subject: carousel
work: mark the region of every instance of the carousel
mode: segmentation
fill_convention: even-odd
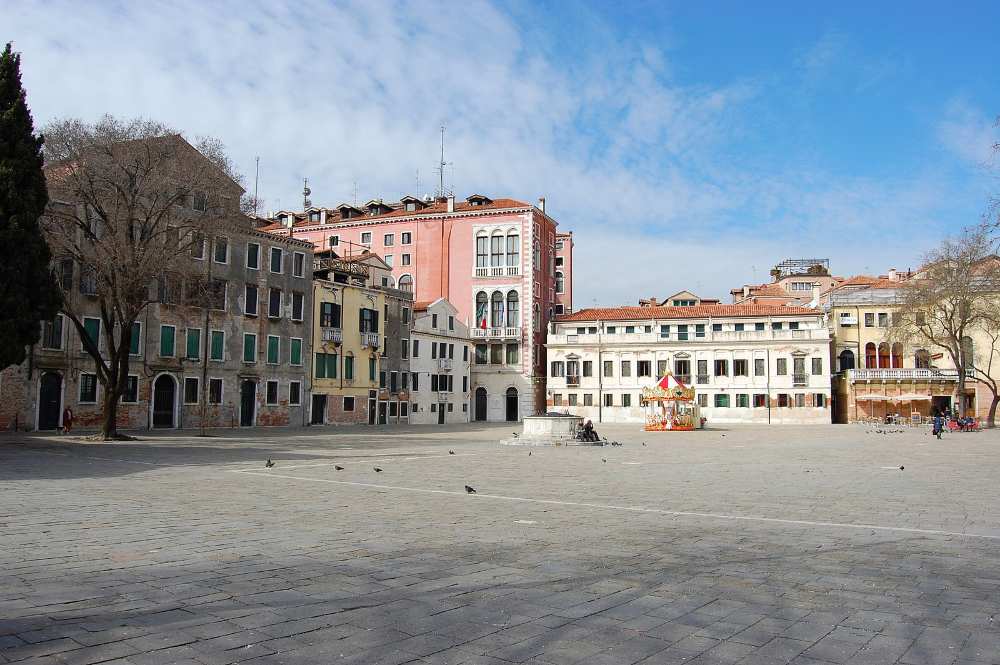
[[[643,388],[641,398],[646,412],[645,431],[688,431],[701,428],[702,424],[698,405],[696,401],[694,388],[687,387],[668,372],[655,386]]]

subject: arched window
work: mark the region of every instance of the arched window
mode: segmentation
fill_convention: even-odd
[[[492,234],[491,241],[490,264],[493,267],[498,267],[503,265],[504,261],[504,236],[499,232]]]
[[[888,343],[883,342],[878,345],[878,368],[890,368],[890,348]]]
[[[398,287],[401,290],[409,292],[413,292],[413,280],[412,276],[408,274],[404,274],[399,278]]]
[[[540,307],[538,303],[535,303],[533,307],[532,318],[532,326],[535,331],[539,330]]]
[[[876,368],[877,366],[876,347],[874,343],[870,342],[865,345],[865,368]]]
[[[961,340],[961,352],[963,363],[965,369],[970,369],[975,367],[974,346],[973,339],[968,336],[964,336]]]
[[[840,371],[844,371],[855,368],[855,357],[853,351],[849,350],[843,350],[839,357]]]
[[[902,344],[897,342],[892,344],[891,351],[892,356],[891,359],[891,366],[894,368],[902,368],[902,359],[903,349]]]
[[[506,237],[507,252],[506,265],[510,267],[514,267],[519,266],[520,262],[519,254],[520,248],[520,239],[518,234],[511,234]]]
[[[477,328],[487,328],[488,304],[488,297],[485,291],[481,291],[477,293],[476,300],[476,319],[475,323]]]
[[[920,349],[915,352],[914,362],[915,368],[923,368],[925,369],[930,368],[930,353],[925,349]]]
[[[540,270],[541,266],[541,256],[540,245],[536,239],[533,246],[533,266],[536,271]]]
[[[515,327],[519,326],[519,300],[517,291],[512,290],[507,293],[507,327]]]
[[[484,233],[480,233],[476,238],[476,267],[488,267],[488,251],[489,237]]]
[[[504,302],[503,295],[500,291],[495,291],[492,295],[491,327],[503,327]]]
[[[560,294],[564,292],[564,276],[562,271],[555,271],[555,292]]]

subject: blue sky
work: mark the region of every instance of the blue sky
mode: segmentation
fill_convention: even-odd
[[[316,204],[332,205],[352,199],[391,198],[407,193],[433,191],[439,124],[448,124],[449,183],[460,198],[474,192],[533,201],[545,195],[550,213],[577,237],[576,305],[622,304],[687,288],[716,297],[745,282],[765,281],[769,266],[787,257],[829,257],[837,274],[911,267],[938,238],[978,221],[991,197],[1000,193],[992,144],[1000,140],[994,119],[1000,114],[1000,45],[991,27],[1000,24],[998,3],[713,3],[649,2],[615,3],[335,3],[301,0],[292,4],[239,2],[118,3],[18,2],[5,7],[5,32],[24,56],[24,79],[36,118],[146,115],[166,122],[189,134],[218,136],[252,183],[255,155],[261,157],[261,191],[269,209],[301,204],[301,179],[308,176]]]

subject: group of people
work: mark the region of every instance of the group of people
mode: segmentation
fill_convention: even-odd
[[[978,424],[975,418],[970,416],[965,416],[961,417],[943,412],[938,411],[934,413],[932,424],[932,433],[940,440],[944,431],[948,426],[948,422],[955,422],[955,428],[962,432],[977,430]]]
[[[578,426],[576,435],[578,440],[588,442],[598,442],[600,439],[593,425],[592,421],[589,419],[583,424]]]

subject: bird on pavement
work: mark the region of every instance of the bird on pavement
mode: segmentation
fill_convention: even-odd
[[[375,472],[379,473],[383,471],[383,469],[377,466],[373,467],[373,468]]]
[[[335,470],[339,471],[344,469],[344,467],[339,465],[336,465],[334,466]]]
[[[529,451],[529,452],[528,456],[532,456],[532,451]]]
[[[468,485],[465,485],[465,491],[469,494],[476,494],[476,490],[472,487]]]
[[[450,455],[455,455],[455,452],[453,450],[449,450],[448,453]]]
[[[642,446],[645,447],[647,446],[646,442],[642,442]]]
[[[265,466],[266,468],[270,468],[274,466],[275,466],[275,464],[271,459],[267,459]]]
[[[519,436],[517,432],[513,432],[512,434],[514,438],[518,438],[518,436]]]
[[[905,467],[901,465],[899,468],[901,471],[904,470]]]
[[[607,463],[607,459],[606,458],[602,458],[602,462],[605,463]]]

